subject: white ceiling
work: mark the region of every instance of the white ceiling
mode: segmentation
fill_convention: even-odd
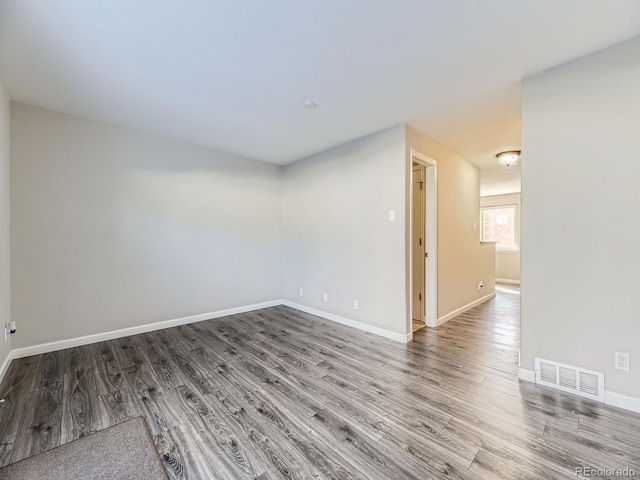
[[[640,0],[408,0],[394,1],[348,0],[191,0],[113,0],[109,1],[63,0],[1,0],[0,5],[0,72],[14,100],[147,131],[282,165],[343,142],[405,121],[424,131],[483,168],[495,165],[496,152],[520,148],[520,80],[526,76],[640,34]],[[317,110],[304,110],[301,103],[307,98],[318,102]]]
[[[489,196],[516,193],[521,192],[521,169],[519,163],[509,167],[502,166],[496,162],[495,165],[488,166],[481,168],[481,181],[480,196]]]

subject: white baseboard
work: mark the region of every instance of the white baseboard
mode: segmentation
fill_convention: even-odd
[[[341,324],[368,332],[396,341],[404,343],[411,341],[413,337],[413,333],[403,334],[398,333],[387,330],[354,320],[350,319],[302,305],[286,300],[282,303],[286,306]]]
[[[449,313],[442,316],[437,319],[437,326],[441,325],[447,321],[475,307],[493,298],[497,295],[493,292],[484,296],[479,299],[472,302]]]
[[[536,382],[536,378],[535,371],[525,369],[521,368],[518,368],[518,378],[521,380],[529,382],[534,383]]]
[[[605,397],[604,404],[631,411],[640,413],[640,399],[623,395],[613,392],[605,391]],[[536,383],[536,378],[535,371],[519,368],[518,371],[518,376],[521,380],[533,383]]]
[[[503,279],[499,278],[495,278],[495,282],[498,283],[512,284],[516,285],[520,285],[520,280]]]
[[[640,399],[638,398],[630,397],[613,392],[605,391],[605,404],[627,410],[640,413]]]
[[[406,343],[412,340],[413,333],[401,334],[350,319],[284,300],[275,300],[267,302],[185,317],[91,335],[26,347],[11,350],[0,367],[0,382],[2,382],[12,360],[15,359],[89,344],[192,323],[261,309],[284,304],[289,307],[338,323],[372,333],[399,342]],[[619,394],[614,392],[606,391],[604,403],[611,406],[640,413],[640,399]],[[438,319],[438,325],[494,297],[493,293],[452,312]],[[524,381],[535,383],[535,371],[519,368],[518,377]]]
[[[19,358],[65,349],[89,344],[168,328],[202,321],[251,311],[270,307],[283,304],[283,300],[274,300],[267,302],[217,311],[153,323],[95,334],[64,340],[46,343],[12,350],[12,358]]]
[[[15,357],[14,356],[14,350],[10,350],[7,356],[4,361],[0,367],[0,383],[2,382],[11,362]]]
[[[201,314],[153,323],[74,338],[30,346],[11,350],[8,356],[0,367],[0,382],[8,368],[11,360],[94,343],[173,327],[261,309],[284,304],[296,309],[333,321],[405,343],[412,339],[413,333],[404,335],[331,314],[283,300],[274,300],[266,302]]]

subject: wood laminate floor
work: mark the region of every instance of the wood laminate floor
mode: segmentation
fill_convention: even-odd
[[[416,332],[416,331],[426,327],[426,323],[418,320],[412,320],[412,332]]]
[[[519,294],[500,291],[496,298],[434,329],[421,329],[406,346],[284,307],[277,307],[13,361],[0,389],[0,396],[7,400],[0,404],[0,465],[5,465],[139,415],[146,417],[169,476],[184,479],[315,479],[419,479],[442,478],[483,479],[552,479],[575,478],[575,466],[640,468],[640,416],[518,381],[515,375],[519,337]]]

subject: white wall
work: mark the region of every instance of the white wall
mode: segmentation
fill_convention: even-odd
[[[481,244],[479,232],[480,190],[480,172],[477,166],[464,159],[430,137],[407,125],[406,132],[407,183],[408,189],[411,148],[437,161],[438,207],[438,319],[454,311],[495,292],[495,250],[493,244]],[[479,292],[477,285],[481,281],[485,285]]]
[[[281,297],[281,167],[12,102],[11,206],[12,290],[13,319],[20,325],[13,347],[21,347],[277,299]]]
[[[640,204],[638,142],[640,122],[640,36],[630,41],[558,67],[526,80],[523,87],[522,237],[522,360],[524,368],[533,370],[535,356],[605,372],[606,390],[640,399],[640,322],[638,316],[637,292],[640,276]],[[614,370],[615,350],[630,353],[630,374]]]
[[[408,247],[411,147],[438,161],[438,318],[494,292],[494,255],[492,246],[481,245],[473,223],[478,223],[480,178],[478,168],[413,128],[402,125],[348,143],[287,166],[284,170],[283,195],[284,245],[283,296],[287,300],[394,332],[404,334],[410,331],[408,308],[409,303]],[[395,210],[395,222],[388,222],[389,210]],[[359,310],[353,310],[353,298],[359,299]],[[329,303],[322,300],[322,292],[329,292]],[[480,293],[477,288],[477,281],[483,281],[485,286]],[[300,297],[298,291],[302,286],[305,297]]]
[[[404,126],[399,126],[348,143],[284,167],[283,190],[284,252],[283,273],[283,295],[284,299],[401,334],[406,333],[405,236],[405,167]],[[396,221],[388,221],[389,210],[394,210]],[[359,310],[353,310],[353,299],[359,299]],[[328,292],[329,302],[323,302],[322,293]],[[304,290],[304,297],[300,297],[298,291],[301,286]]]
[[[473,223],[478,221],[479,197],[479,169],[423,134],[402,125],[348,143],[283,168],[26,105],[12,103],[12,201],[13,317],[20,325],[13,346],[19,348],[282,298],[399,334],[408,334],[408,195],[411,147],[438,160],[439,203],[438,308],[439,318],[494,291],[492,250],[480,245]],[[389,210],[395,210],[395,222],[388,221]],[[479,293],[476,286],[481,279],[486,287]],[[359,310],[353,310],[353,299],[359,299]],[[323,291],[329,294],[329,302],[322,301]]]
[[[2,368],[11,348],[11,337],[6,343],[4,339],[4,324],[10,320],[11,313],[10,274],[10,101],[0,78],[0,381],[2,377]]]
[[[481,207],[487,207],[509,205],[516,205],[516,242],[519,248],[514,251],[496,251],[496,256],[495,277],[499,279],[508,280],[518,282],[520,281],[520,250],[521,240],[520,236],[521,226],[521,197],[520,193],[481,197]]]

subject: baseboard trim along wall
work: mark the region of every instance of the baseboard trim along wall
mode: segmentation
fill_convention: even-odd
[[[283,300],[274,300],[261,303],[238,307],[207,313],[152,323],[101,333],[26,347],[11,350],[12,358],[19,358],[65,349],[89,344],[168,328],[246,312],[270,307],[283,304]]]
[[[312,308],[308,307],[286,300],[282,303],[286,306],[338,323],[361,330],[402,343],[406,343],[412,340],[413,336],[413,333],[403,334],[394,332],[367,324]]]
[[[185,317],[91,335],[15,349],[11,350],[0,367],[0,383],[3,379],[12,360],[25,357],[89,344],[163,329],[261,309],[279,305],[283,305],[344,325],[381,336],[404,344],[412,340],[413,333],[401,334],[326,312],[285,300],[274,300],[266,302]],[[619,394],[614,392],[606,391],[604,404],[611,406],[640,413],[640,399]],[[494,297],[494,293],[481,298],[438,319],[438,325]],[[526,369],[518,368],[518,379],[536,384],[536,376],[534,371]]]
[[[479,299],[472,302],[442,316],[437,319],[437,326],[441,325],[447,321],[487,301],[495,297],[496,296],[495,292],[484,296]]]
[[[329,320],[378,335],[399,342],[406,343],[412,339],[413,333],[401,334],[342,317],[284,300],[275,300],[266,302],[185,317],[152,323],[64,340],[45,343],[11,350],[5,360],[0,367],[0,383],[13,359],[21,358],[90,344],[168,328],[261,309],[279,305],[286,305],[292,308]]]
[[[640,413],[640,399],[638,398],[630,397],[610,391],[605,391],[605,398],[604,403],[607,405],[635,412]],[[518,377],[522,380],[532,383],[536,383],[535,379],[536,377],[535,371],[519,368],[518,371]]]
[[[500,278],[496,278],[495,281],[497,283],[504,283],[509,284],[520,285],[520,280],[504,279]]]
[[[605,403],[608,405],[635,412],[640,413],[640,399],[638,398],[630,397],[613,392],[605,391]]]
[[[524,381],[526,381],[532,383],[536,383],[535,380],[535,371],[525,369],[521,368],[518,368],[518,378]]]
[[[15,357],[14,356],[14,350],[10,350],[7,356],[4,361],[0,367],[0,383],[1,383],[8,369],[11,362]]]

